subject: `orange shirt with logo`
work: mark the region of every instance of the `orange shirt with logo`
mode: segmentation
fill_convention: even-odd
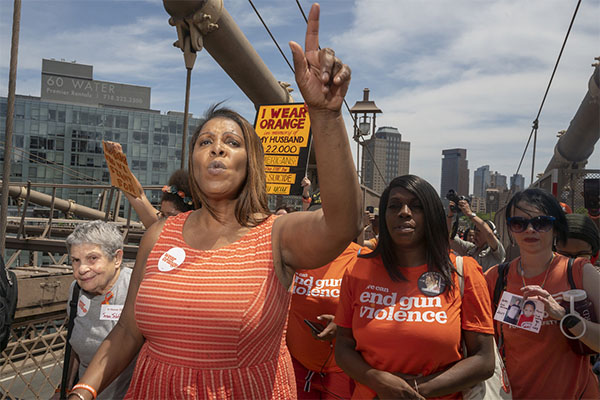
[[[571,348],[568,340],[559,329],[559,321],[551,319],[544,311],[544,317],[539,334],[502,323],[505,354],[505,364],[515,399],[548,399],[599,398],[598,381],[591,368],[590,357],[576,354]],[[567,276],[567,257],[556,254],[546,277],[545,272],[537,276],[526,279],[527,285],[542,285],[558,301],[562,301],[562,292],[571,289]],[[508,273],[506,291],[520,295],[524,280],[517,272],[518,258],[511,262]],[[573,276],[576,287],[583,288],[583,259],[577,259],[573,265]],[[498,276],[498,270],[496,265],[485,273],[491,300],[493,298],[494,289]],[[500,332],[500,322],[496,321],[497,338]]]
[[[351,328],[356,342],[356,349],[368,364],[379,370],[426,376],[446,369],[462,358],[461,345],[461,329],[493,335],[493,327],[490,300],[482,270],[475,260],[469,257],[463,257],[464,278],[464,295],[461,299],[457,275],[453,273],[454,289],[446,289],[441,295],[430,297],[422,293],[417,284],[420,276],[428,271],[427,265],[400,269],[406,280],[395,282],[391,280],[381,260],[378,256],[372,259],[359,259],[348,271],[343,279],[339,306],[335,321],[339,326]],[[352,399],[373,398],[376,394],[373,390],[357,382]],[[454,393],[443,398],[461,398],[461,393]],[[451,253],[451,260],[455,262],[456,257]]]
[[[304,319],[322,324],[326,327],[327,322],[317,320],[317,316],[324,314],[335,315],[339,300],[340,288],[342,278],[348,267],[355,263],[359,251],[364,252],[369,250],[362,247],[355,243],[351,243],[337,258],[327,265],[317,269],[297,271],[294,277],[291,306],[289,313],[287,335],[286,339],[288,348],[292,356],[308,369],[319,372],[342,372],[341,368],[337,366],[330,342],[318,340],[313,337],[309,326],[304,323]]]

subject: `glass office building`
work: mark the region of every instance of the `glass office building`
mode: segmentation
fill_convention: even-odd
[[[183,130],[183,113],[171,112],[164,114],[150,108],[150,88],[92,80],[92,66],[52,60],[43,60],[42,73],[42,88],[40,97],[22,96],[17,95],[15,105],[11,170],[11,182],[94,185],[110,184],[110,178],[103,152],[102,140],[120,142],[127,157],[129,166],[142,185],[165,185],[171,173],[180,167]],[[65,199],[70,199],[81,205],[97,208],[102,189],[88,189],[82,188],[57,188],[56,196]],[[7,98],[0,96],[0,144],[2,161],[6,155],[4,151],[7,107]],[[152,203],[158,203],[161,195],[160,189],[146,192]],[[189,117],[188,139],[199,123],[200,119]],[[33,189],[49,193],[51,188]]]

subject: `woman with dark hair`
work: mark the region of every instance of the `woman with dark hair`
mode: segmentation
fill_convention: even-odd
[[[490,294],[494,300],[497,283],[506,292],[523,296],[525,301],[529,299],[540,300],[544,305],[544,317],[539,333],[509,327],[499,322],[495,323],[497,341],[504,344],[501,349],[505,359],[505,364],[515,398],[573,399],[590,398],[599,399],[598,381],[592,370],[589,357],[575,352],[570,345],[577,340],[568,339],[565,334],[575,337],[582,335],[579,340],[596,352],[600,350],[600,325],[574,316],[566,316],[571,312],[560,304],[564,292],[572,289],[567,272],[569,258],[553,252],[553,242],[564,243],[567,239],[568,231],[567,220],[559,202],[549,193],[535,187],[515,194],[507,205],[505,213],[508,229],[520,250],[520,256],[505,266],[496,266],[485,272]],[[585,258],[576,258],[572,265],[572,277],[576,288],[584,290],[596,311],[600,310],[600,274]],[[565,335],[561,331],[560,325],[562,320]],[[502,267],[502,276],[498,273]]]
[[[331,49],[318,49],[319,5],[313,5],[307,25],[305,50],[291,41],[296,80],[309,112],[323,200],[333,205],[311,213],[292,213],[274,218],[268,210],[262,144],[249,122],[231,110],[213,107],[191,139],[189,163],[192,196],[199,209],[154,223],[142,239],[126,303],[118,325],[104,342],[81,380],[90,390],[78,390],[72,399],[89,400],[97,389],[103,389],[128,361],[139,351],[139,357],[126,399],[208,398],[213,399],[296,399],[296,392],[292,365],[284,335],[291,295],[290,287],[296,270],[316,268],[328,263],[344,250],[360,230],[361,197],[341,110],[341,106],[350,81],[350,69],[335,57]],[[343,204],[335,204],[336,195],[345,198]]]
[[[160,210],[155,214],[160,218],[164,218],[177,215],[194,209],[194,204],[192,199],[189,181],[189,175],[187,171],[183,169],[178,169],[170,177],[167,185],[162,187],[161,205]]]
[[[568,225],[568,237],[566,242],[557,242],[555,245],[557,252],[565,256],[574,258],[581,257],[589,259],[591,264],[597,266],[596,262],[598,261],[600,242],[600,233],[597,227],[593,221],[589,216],[581,214],[567,214],[566,217]]]
[[[461,390],[466,389],[490,377],[494,370],[493,328],[490,303],[481,269],[472,258],[463,259],[464,293],[462,297],[457,272],[454,264],[456,257],[450,253],[445,213],[440,199],[434,188],[423,179],[413,175],[405,175],[394,179],[384,191],[380,200],[380,229],[379,240],[374,252],[360,256],[356,264],[348,270],[342,281],[339,306],[335,321],[338,325],[336,360],[343,370],[358,383],[352,398],[415,398],[434,397],[461,398]],[[461,341],[466,345],[468,357],[463,357]]]

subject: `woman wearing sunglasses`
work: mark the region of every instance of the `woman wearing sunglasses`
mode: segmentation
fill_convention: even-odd
[[[539,334],[494,321],[498,343],[503,343],[505,363],[513,392],[513,398],[562,398],[599,398],[598,381],[591,368],[589,356],[577,355],[560,329],[560,321],[569,312],[561,304],[562,292],[571,289],[567,276],[568,258],[552,251],[554,241],[565,242],[567,238],[567,221],[559,203],[553,196],[542,190],[535,188],[516,193],[507,205],[506,212],[507,225],[512,238],[520,248],[520,256],[509,264],[504,287],[504,291],[523,296],[525,300],[532,299],[540,300],[544,305],[544,317]],[[600,309],[600,274],[586,259],[578,258],[573,264],[573,276],[576,287],[585,290],[597,313]],[[566,332],[573,336],[579,336],[583,331],[585,322],[585,333],[579,340],[596,351],[600,351],[600,324],[568,317],[562,322]],[[486,278],[492,298],[498,277],[498,265],[486,272]]]

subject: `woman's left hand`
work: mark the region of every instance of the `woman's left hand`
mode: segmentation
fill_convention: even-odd
[[[523,293],[524,301],[529,298],[541,301],[544,305],[545,310],[551,319],[558,320],[563,318],[566,313],[566,311],[553,297],[550,293],[538,285],[529,285],[520,289]]]
[[[339,58],[335,57],[335,51],[329,48],[319,49],[319,19],[320,9],[318,4],[313,4],[309,14],[305,39],[305,49],[304,53],[299,44],[293,41],[289,43],[293,56],[296,81],[306,104],[313,108],[332,111],[339,111],[347,91],[351,77],[351,72],[349,67],[341,62]]]
[[[326,327],[322,332],[317,335],[313,333],[313,337],[319,340],[326,341],[330,341],[335,338],[337,329],[337,325],[333,321],[335,316],[328,314],[318,315],[317,320],[327,323]]]

